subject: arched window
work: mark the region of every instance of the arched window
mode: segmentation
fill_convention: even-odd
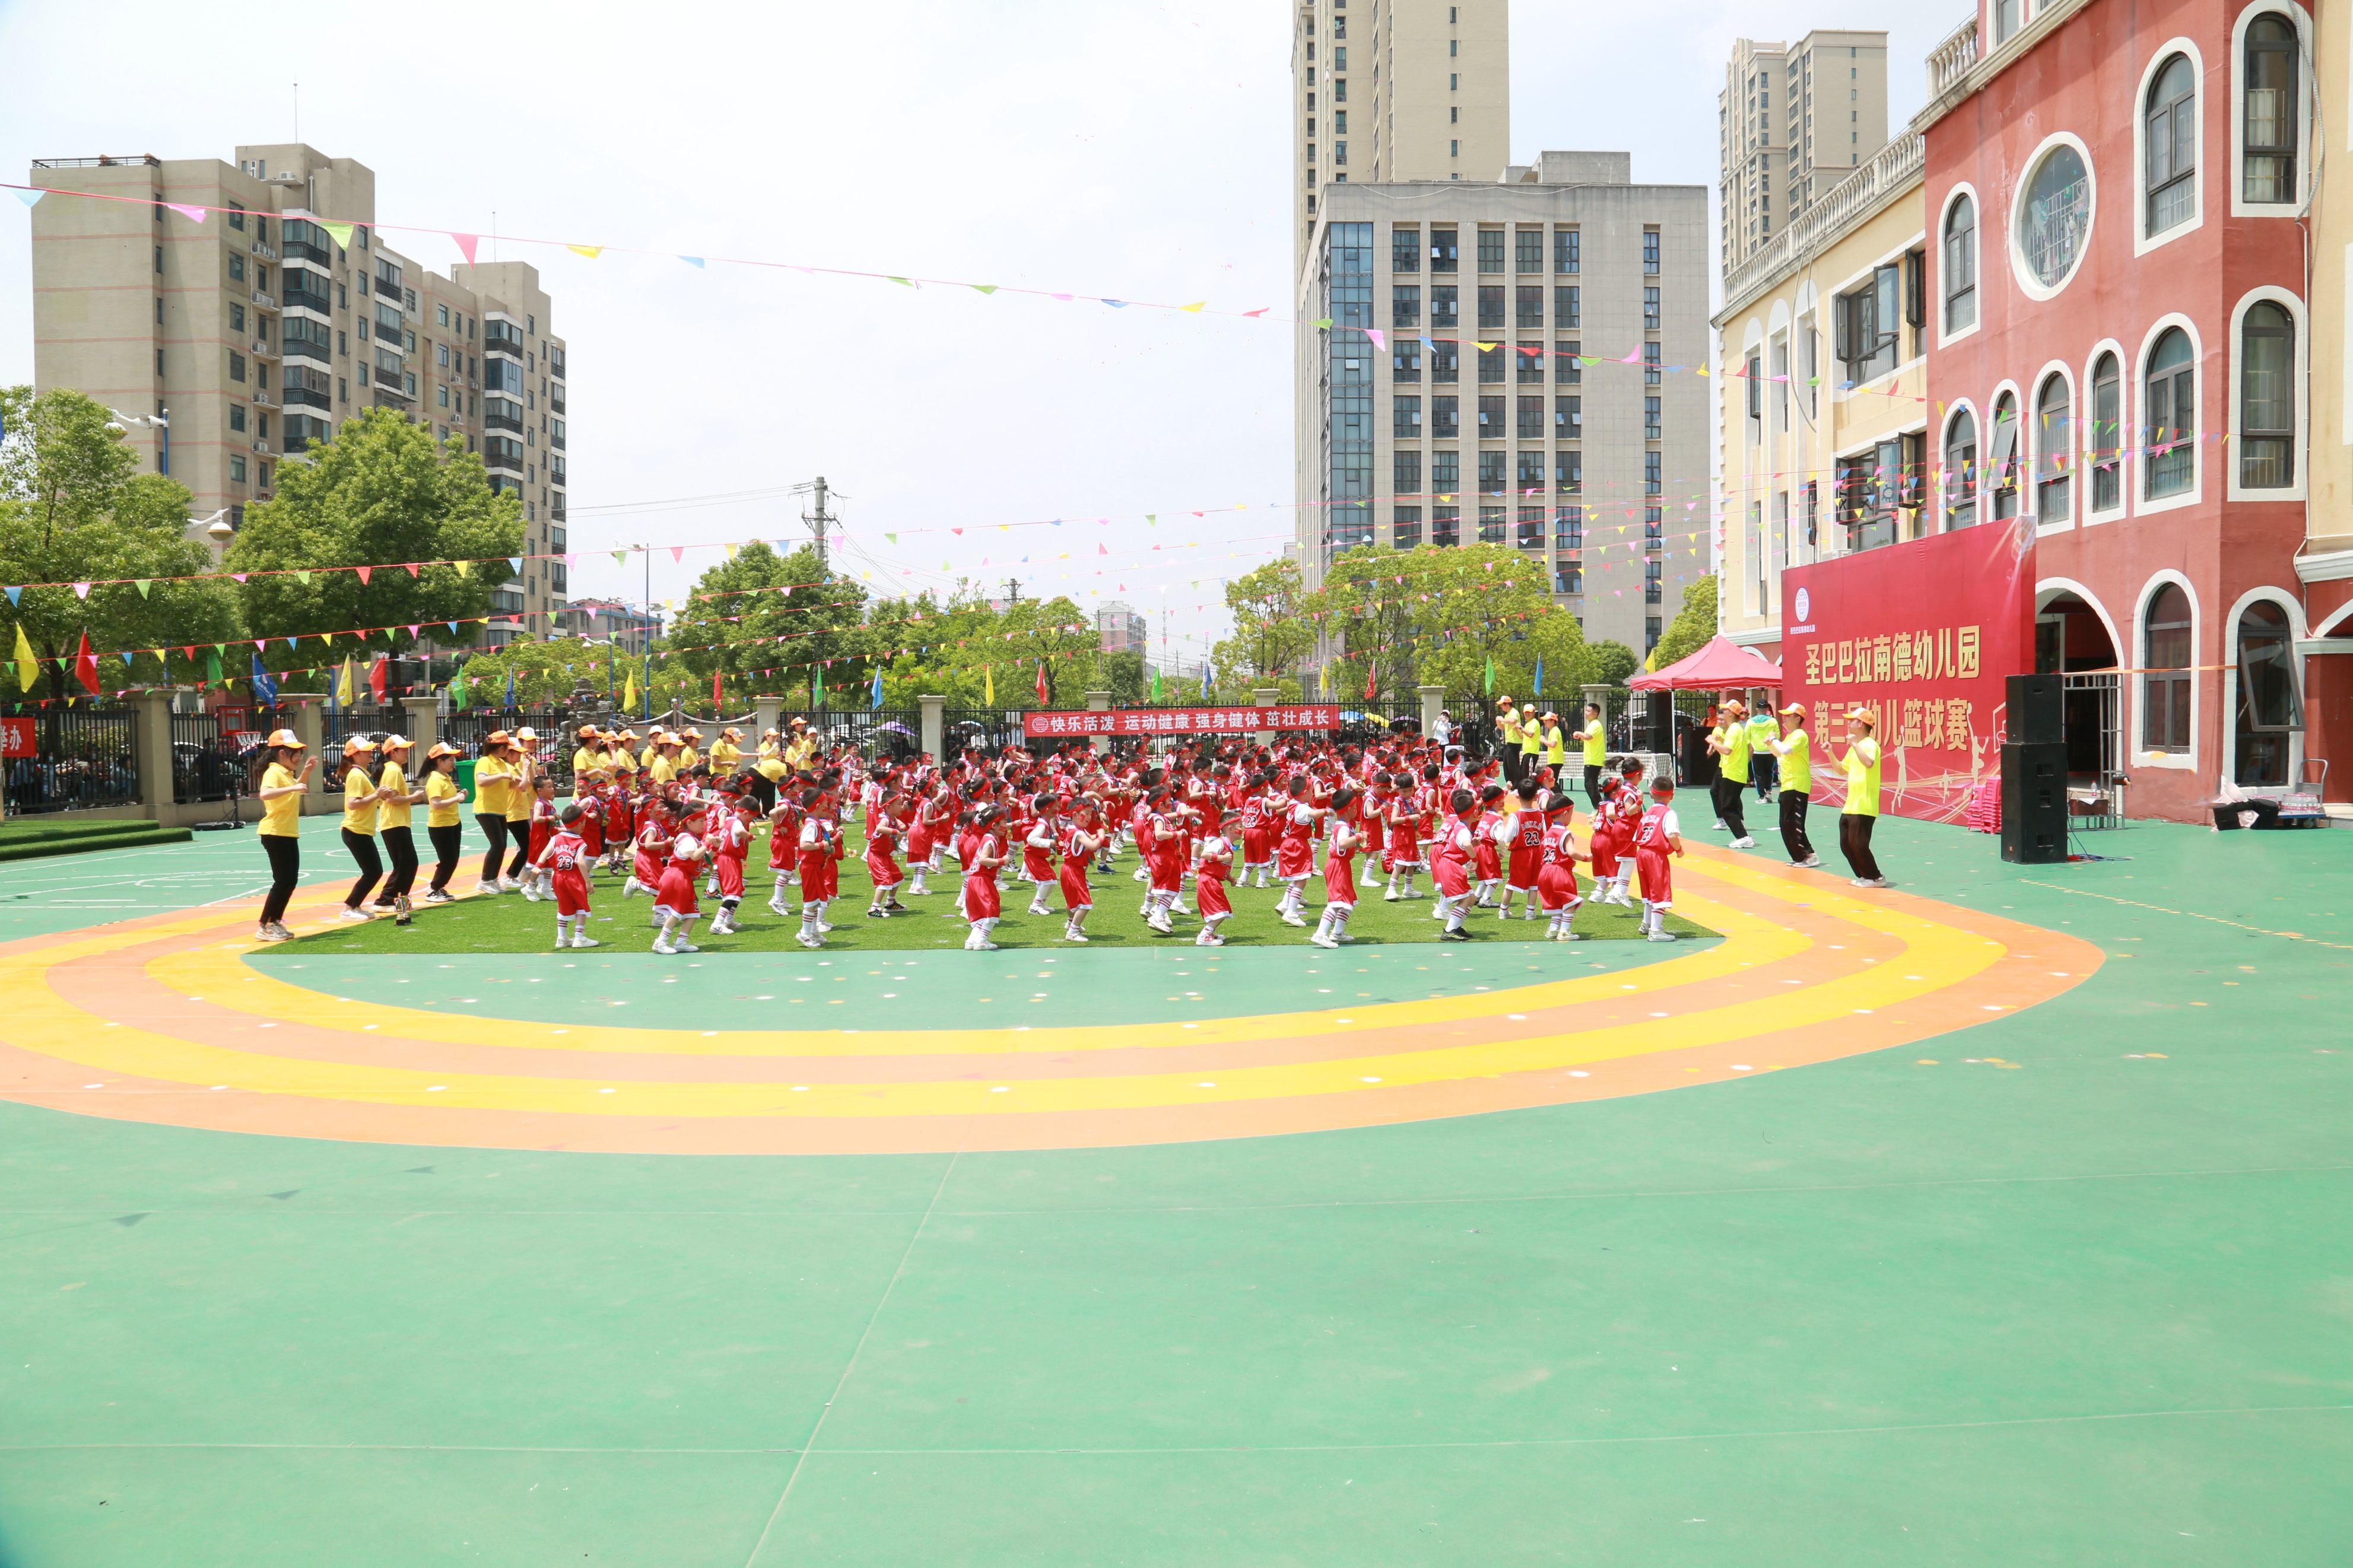
[[[2285,610],[2274,601],[2259,600],[2248,605],[2240,618],[2236,656],[2239,676],[2237,715],[2236,779],[2245,786],[2285,786],[2289,782],[2290,735],[2305,726],[2296,675],[2292,626]]]
[[[1943,244],[1943,272],[1945,330],[1947,334],[1976,324],[1977,226],[1973,199],[1964,194],[1954,201],[1947,217]]]
[[[2253,304],[2243,316],[2240,361],[2242,413],[2237,447],[2241,468],[2240,484],[2246,489],[2280,489],[2294,485],[2295,370],[2295,321],[2284,307],[2268,300]]]
[[[2161,334],[2149,359],[2146,392],[2146,498],[2155,500],[2189,492],[2194,484],[2197,428],[2194,363],[2189,341],[2185,331],[2175,327]]]
[[[2186,754],[2190,750],[2191,615],[2188,596],[2177,583],[2162,586],[2147,607],[2144,636],[2143,746],[2146,751]]]
[[[1944,452],[1946,499],[1945,530],[1948,531],[1971,526],[1978,521],[1976,499],[1977,489],[1978,430],[1974,415],[1966,408],[1956,411],[1948,426]]]
[[[2245,36],[2242,198],[2249,203],[2293,204],[2296,198],[2298,34],[2292,22],[2276,14],[2266,14],[2251,24]]]
[[[2064,377],[2052,374],[2043,384],[2036,403],[2035,456],[2036,463],[2036,517],[2039,524],[2049,525],[2070,521],[2073,437],[2072,395]]]
[[[1992,492],[1994,518],[2000,520],[2018,516],[2020,483],[2018,455],[2019,419],[2016,397],[2006,392],[1997,399],[1992,412],[1987,468]]]
[[[2176,55],[2158,72],[2145,108],[2147,236],[2153,237],[2188,219],[2194,203],[2197,138],[2194,70],[2187,56]]]
[[[2092,423],[2085,438],[2091,453],[2093,472],[2092,509],[2096,511],[2115,509],[2121,503],[2121,467],[2124,435],[2121,424],[2121,390],[2119,361],[2114,353],[2103,353],[2094,366],[2089,415]]]

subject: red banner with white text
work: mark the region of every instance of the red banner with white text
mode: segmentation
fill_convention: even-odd
[[[1329,731],[1341,726],[1338,704],[1290,704],[1275,707],[1163,708],[1096,710],[1032,710],[1024,712],[1025,736],[1035,740],[1095,736],[1131,737],[1253,732],[1262,731]]]
[[[1883,753],[1882,812],[1935,821],[1960,821],[1973,789],[2000,772],[2000,747],[2007,737],[2006,677],[2032,670],[2034,557],[2031,521],[2007,520],[1787,570],[1782,580],[1784,700],[1804,705],[1813,756],[1814,801],[1843,803],[1842,714],[1858,707],[1873,711]]]

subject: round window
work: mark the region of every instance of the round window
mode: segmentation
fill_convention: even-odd
[[[2078,261],[2090,227],[2092,214],[2092,182],[2084,160],[2073,146],[2062,142],[2051,147],[2031,175],[2019,213],[2019,247],[2028,276],[2043,288],[2055,289],[2064,282]]]

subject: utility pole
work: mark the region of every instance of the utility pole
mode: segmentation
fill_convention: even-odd
[[[1018,604],[1020,584],[1018,579],[1009,577],[1005,584],[1008,588],[1008,605]]]
[[[840,520],[828,510],[828,484],[822,475],[812,481],[792,487],[793,493],[813,496],[813,510],[803,510],[802,520],[811,530],[816,555],[820,571],[829,575],[826,529]]]

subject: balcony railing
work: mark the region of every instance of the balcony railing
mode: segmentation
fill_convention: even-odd
[[[251,303],[263,309],[274,311],[280,308],[274,297],[264,291],[257,289],[251,292]]]
[[[332,412],[332,401],[326,390],[306,387],[287,387],[282,393],[288,405],[307,405]]]
[[[548,355],[548,363],[550,374],[558,378],[565,378],[567,357],[566,351],[560,349],[550,349]]]
[[[1719,323],[1746,307],[1755,296],[1798,264],[1799,259],[1841,234],[1893,199],[1920,175],[1925,164],[1925,139],[1917,132],[1908,132],[1889,142],[1878,154],[1816,201],[1798,221],[1745,263],[1726,275]]]
[[[519,436],[522,433],[523,426],[520,418],[502,415],[488,414],[483,416],[483,424],[486,428],[509,430]]]
[[[1938,46],[1928,58],[1929,96],[1933,100],[1966,79],[1978,58],[1978,20],[1972,16]]]
[[[282,357],[267,341],[257,340],[252,342],[250,352],[258,357],[270,358]]]
[[[565,437],[562,434],[551,434],[547,444],[552,447],[561,451],[566,449],[567,444]]]
[[[556,386],[551,389],[549,403],[551,411],[559,415],[566,413],[567,404],[561,386]]]
[[[300,240],[286,240],[284,244],[284,255],[289,259],[304,259],[313,261],[323,266],[332,266],[334,258],[329,249]]]
[[[521,457],[487,450],[482,455],[486,468],[498,469],[518,474],[522,472],[523,466]]]

